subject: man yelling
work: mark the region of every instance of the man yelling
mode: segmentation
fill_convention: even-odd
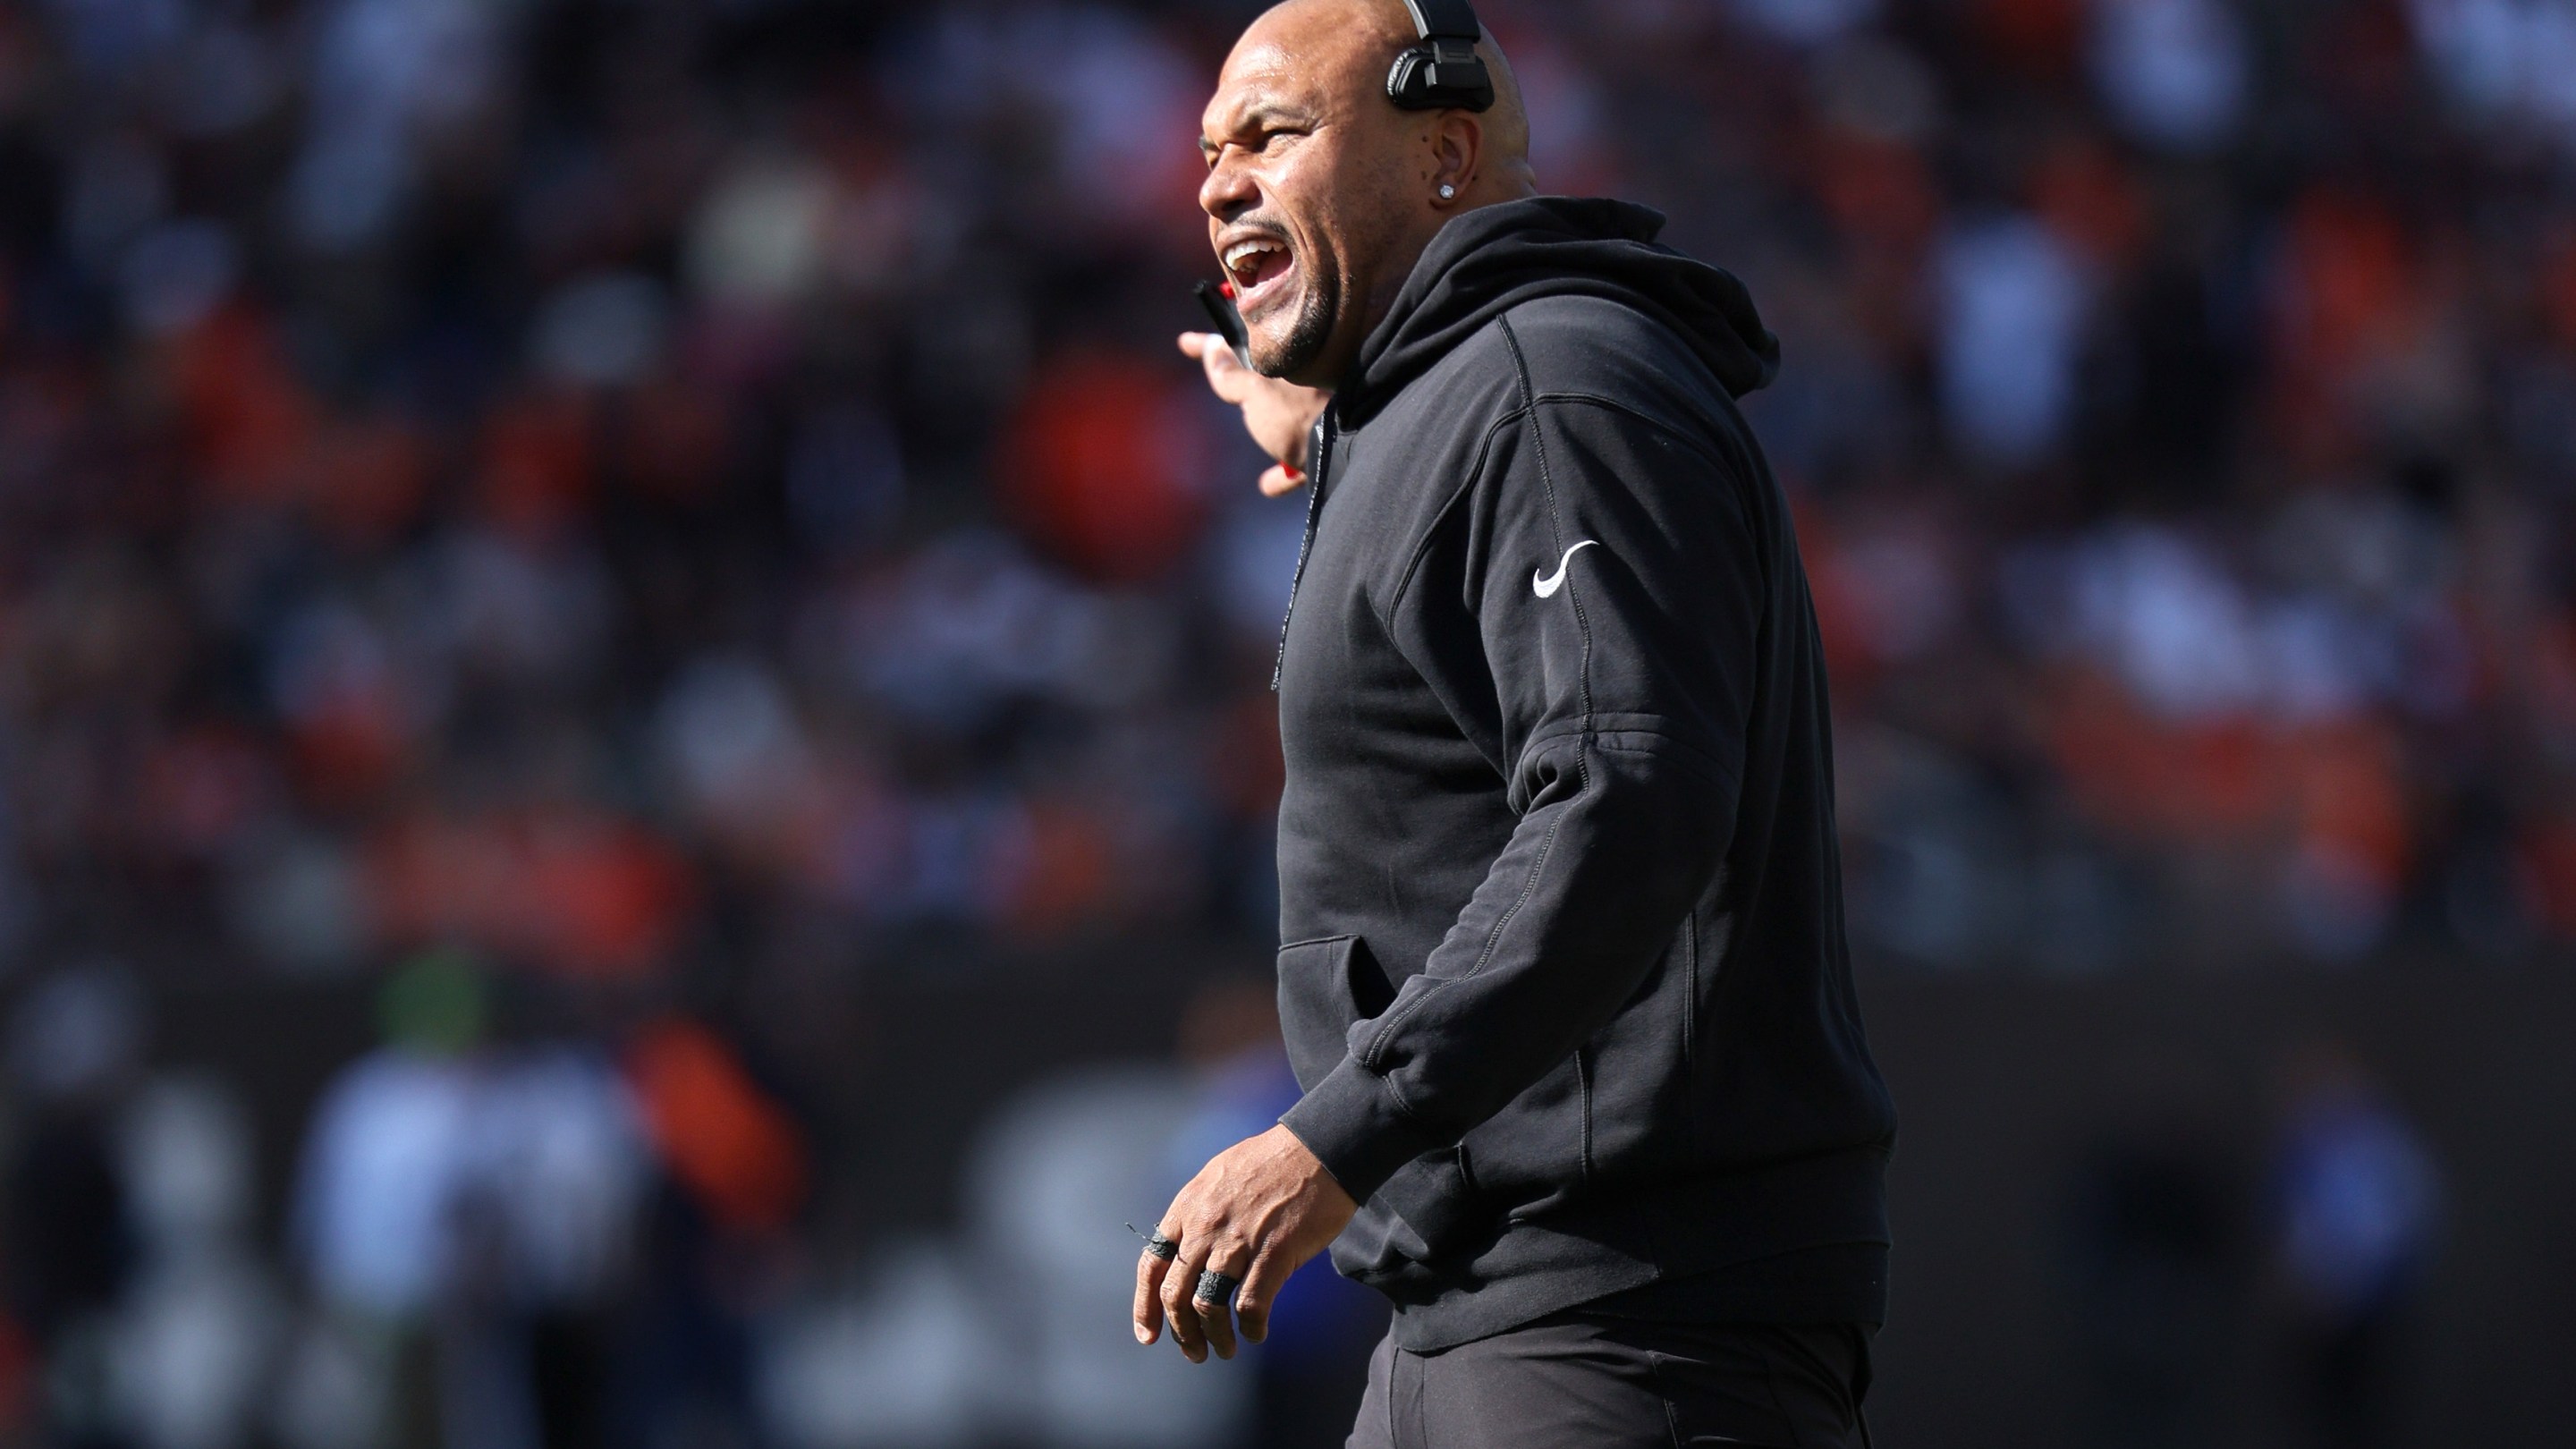
[[[1262,16],[1232,50],[1203,118],[1201,205],[1248,330],[1249,369],[1213,335],[1182,339],[1277,462],[1264,491],[1306,488],[1309,523],[1277,666],[1286,784],[1280,811],[1280,1015],[1303,1096],[1274,1129],[1222,1153],[1179,1193],[1139,1265],[1134,1330],[1147,1343],[1167,1327],[1194,1361],[1262,1336],[1280,1282],[1317,1251],[1394,1302],[1353,1446],[1857,1445],[1872,1328],[1883,1315],[1888,1244],[1882,1182],[1894,1115],[1863,1038],[1844,942],[1824,668],[1787,504],[1734,400],[1771,379],[1779,350],[1736,278],[1654,243],[1662,219],[1642,206],[1537,195],[1520,98],[1503,57],[1457,0],[1291,0]]]

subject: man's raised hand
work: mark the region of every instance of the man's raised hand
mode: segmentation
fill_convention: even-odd
[[[1310,431],[1331,396],[1327,391],[1304,387],[1265,376],[1244,365],[1221,335],[1193,331],[1179,335],[1180,350],[1201,363],[1212,391],[1222,400],[1241,409],[1247,431],[1262,450],[1277,461],[1259,479],[1263,495],[1277,498],[1302,485]]]

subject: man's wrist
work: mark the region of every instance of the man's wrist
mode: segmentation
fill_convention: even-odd
[[[1391,1175],[1415,1157],[1441,1145],[1434,1135],[1403,1111],[1388,1083],[1347,1058],[1279,1118],[1279,1124],[1296,1137],[1355,1202],[1364,1202]]]

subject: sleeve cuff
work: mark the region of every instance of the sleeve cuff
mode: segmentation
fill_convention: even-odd
[[[1347,1056],[1280,1118],[1354,1200],[1364,1202],[1394,1173],[1416,1157],[1443,1144],[1401,1109],[1391,1086],[1382,1077],[1368,1073]]]

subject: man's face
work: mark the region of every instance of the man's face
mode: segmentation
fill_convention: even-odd
[[[1391,183],[1389,158],[1402,156],[1402,114],[1348,81],[1361,61],[1350,37],[1264,36],[1257,27],[1230,59],[1204,116],[1201,145],[1210,169],[1199,196],[1215,251],[1230,280],[1246,324],[1252,363],[1263,374],[1328,387],[1355,356],[1366,321],[1363,312],[1382,259],[1392,251],[1408,214]]]

